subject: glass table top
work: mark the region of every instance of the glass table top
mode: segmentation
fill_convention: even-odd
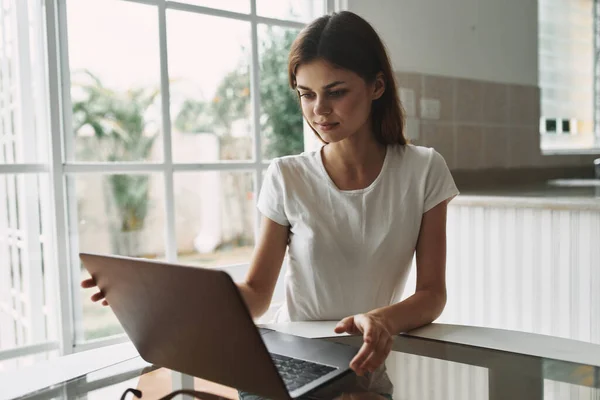
[[[387,374],[394,387],[393,398],[398,400],[445,399],[467,400],[524,399],[530,400],[545,399],[600,400],[600,367],[592,366],[488,349],[401,335],[397,340],[399,351],[393,351],[386,362]],[[158,399],[173,391],[172,371],[148,364],[138,356],[28,395],[20,399],[72,399],[103,400],[120,399],[124,391],[130,388],[142,390],[144,400]],[[200,379],[194,378],[194,389],[229,399],[237,399],[237,390]],[[374,393],[364,393],[360,395],[342,395],[340,399],[383,399]],[[136,398],[131,394],[126,394],[126,399]]]

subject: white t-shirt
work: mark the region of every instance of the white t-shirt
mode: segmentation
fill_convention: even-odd
[[[285,281],[286,301],[276,315],[275,322],[311,320],[338,320],[351,315],[365,312],[400,301],[413,259],[423,214],[440,203],[457,195],[458,191],[443,157],[432,149],[410,145],[402,146],[388,146],[381,172],[370,186],[362,190],[340,191],[325,171],[320,150],[275,159],[268,168],[258,202],[258,207],[262,214],[281,225],[290,226],[290,234]],[[348,384],[351,392],[356,388],[391,394],[393,389],[384,364],[368,377],[358,377]],[[332,398],[326,394],[321,398]]]
[[[320,150],[274,159],[267,171],[258,201],[258,208],[263,215],[282,225],[290,226],[290,234],[285,281],[286,302],[276,315],[276,322],[311,320],[338,320],[351,315],[362,313],[400,301],[412,262],[423,214],[443,201],[454,197],[459,193],[444,159],[434,149],[410,145],[388,147],[381,172],[371,185],[364,189],[347,191],[339,190],[324,169]]]

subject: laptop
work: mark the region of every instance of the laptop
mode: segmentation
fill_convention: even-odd
[[[262,328],[256,326],[238,289],[229,274],[220,270],[173,264],[161,261],[106,255],[80,253],[80,259],[106,297],[111,308],[142,358],[152,364],[225,385],[243,391],[273,399],[295,399],[306,396],[351,373],[349,363],[359,350],[354,347],[321,339],[309,339]]]

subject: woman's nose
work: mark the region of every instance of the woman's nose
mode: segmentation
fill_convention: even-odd
[[[327,115],[331,113],[331,108],[330,104],[322,98],[317,100],[315,103],[314,110],[315,115]]]

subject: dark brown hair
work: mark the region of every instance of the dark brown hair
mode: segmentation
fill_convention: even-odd
[[[385,46],[372,26],[360,16],[348,11],[344,11],[320,17],[304,28],[297,36],[291,47],[288,62],[289,83],[292,89],[296,90],[296,70],[302,64],[321,59],[330,63],[337,67],[352,71],[361,77],[369,84],[374,82],[378,73],[382,72],[385,85],[385,91],[381,97],[373,101],[371,111],[372,127],[376,140],[384,145],[393,144],[403,145],[407,143],[404,133],[404,113],[398,97],[395,78]]]

